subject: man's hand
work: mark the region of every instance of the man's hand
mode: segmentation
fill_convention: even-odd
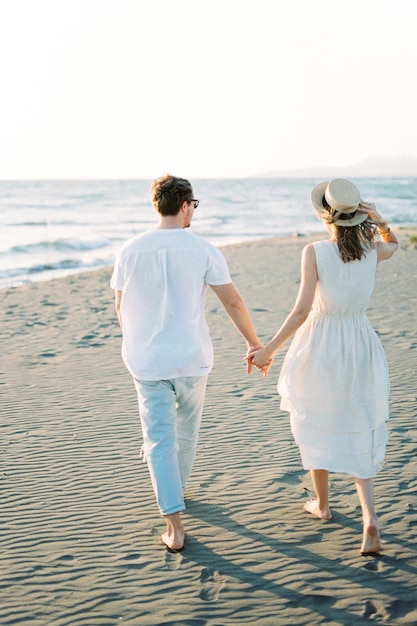
[[[263,377],[267,377],[270,368],[273,362],[273,354],[268,356],[266,351],[261,344],[256,346],[253,346],[248,349],[245,359],[247,364],[247,374],[251,373],[254,366],[262,372]]]

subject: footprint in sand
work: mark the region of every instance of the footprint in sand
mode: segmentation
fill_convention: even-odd
[[[180,569],[183,561],[183,557],[182,553],[171,553],[167,551],[165,553],[165,564],[167,569],[173,571]]]
[[[370,571],[377,571],[381,569],[382,568],[382,564],[381,561],[374,558],[372,561],[370,561],[364,565],[364,568]]]
[[[221,590],[223,586],[223,579],[220,574],[216,571],[212,570],[208,568],[203,568],[200,576],[201,590],[198,596],[203,600],[209,602],[216,601],[218,598]]]
[[[221,474],[219,473],[212,473],[206,481],[200,483],[201,488],[205,489],[213,485],[219,476],[221,476]]]
[[[365,609],[363,615],[366,618],[374,620],[377,618],[387,618],[387,612],[382,602],[369,600],[366,600],[365,605]]]

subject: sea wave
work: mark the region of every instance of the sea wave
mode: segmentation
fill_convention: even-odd
[[[36,280],[43,280],[112,264],[119,248],[127,238],[156,226],[157,215],[150,202],[149,189],[150,181],[21,181],[0,183],[0,288],[19,285]],[[257,239],[297,234],[308,234],[324,230],[311,207],[310,190],[318,181],[311,179],[272,179],[193,180],[194,195],[201,200],[194,217],[191,232],[204,237],[216,245],[222,246]],[[383,216],[393,224],[405,226],[417,225],[417,179],[363,179],[356,181],[364,199],[375,202]]]
[[[34,254],[42,254],[43,252],[54,251],[58,252],[73,251],[79,251],[79,252],[99,249],[104,248],[109,245],[109,240],[100,240],[98,239],[87,241],[71,239],[61,239],[63,240],[49,241],[42,241],[25,245],[16,245],[0,253],[0,257],[2,255],[18,254],[17,255],[25,254],[29,255]]]

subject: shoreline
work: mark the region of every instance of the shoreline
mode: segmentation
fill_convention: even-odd
[[[1,441],[2,580],[3,596],[0,605],[0,623],[63,626],[137,624],[148,626],[203,626],[257,624],[261,626],[369,624],[370,620],[392,625],[417,623],[415,580],[417,569],[416,459],[417,297],[414,284],[417,273],[417,244],[408,245],[417,229],[397,230],[401,246],[393,258],[379,266],[368,315],[385,348],[391,376],[390,437],[384,467],[374,483],[383,548],[380,558],[362,557],[359,553],[361,534],[360,511],[351,477],[338,474],[331,476],[332,520],[325,523],[302,512],[312,488],[291,436],[287,414],[280,411],[275,382],[286,350],[278,353],[268,378],[245,374],[244,343],[210,289],[207,298],[207,318],[214,346],[215,364],[210,375],[196,462],[186,493],[186,551],[168,555],[158,540],[165,525],[158,513],[145,464],[139,458],[141,439],[134,387],[120,357],[121,337],[109,284],[111,267],[2,290],[1,328],[3,338],[0,411]],[[326,234],[266,239],[223,246],[234,282],[247,303],[261,340],[269,340],[291,307],[298,288],[301,248]]]
[[[291,234],[271,237],[267,236],[250,239],[246,239],[232,243],[228,243],[217,246],[222,250],[231,246],[236,246],[250,244],[257,242],[263,242],[271,240],[284,243],[295,240],[305,240],[311,241],[322,236],[323,232],[321,229],[316,232],[307,231],[307,233],[295,231]],[[103,265],[91,268],[72,270],[56,270],[59,274],[48,278],[36,279],[25,282],[2,286],[0,284],[0,292],[6,290],[20,288],[33,284],[65,279],[71,276],[77,276],[83,274],[106,270],[113,267],[113,264],[105,264]],[[410,226],[390,226],[400,237],[417,237],[417,224]]]

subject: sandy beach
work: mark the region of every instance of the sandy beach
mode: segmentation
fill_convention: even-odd
[[[417,231],[399,230],[400,248],[393,259],[379,266],[369,317],[385,348],[391,375],[390,440],[384,467],[376,481],[376,500],[384,549],[380,558],[360,556],[361,528],[360,511],[352,479],[343,475],[331,476],[332,521],[323,522],[306,514],[301,506],[312,494],[309,476],[302,468],[286,414],[280,411],[276,383],[284,352],[279,353],[268,378],[245,374],[244,343],[212,293],[208,295],[207,316],[215,349],[215,366],[210,377],[196,463],[186,494],[186,551],[169,555],[159,543],[165,525],[157,510],[145,463],[139,457],[141,438],[134,387],[120,357],[121,336],[114,310],[109,269],[2,291],[1,324],[1,506],[0,625],[67,626],[153,626],[306,625],[417,624],[417,288],[417,245],[411,242]],[[298,288],[301,249],[312,237],[261,240],[224,248],[234,281],[247,303],[261,339],[268,340],[288,313]]]

